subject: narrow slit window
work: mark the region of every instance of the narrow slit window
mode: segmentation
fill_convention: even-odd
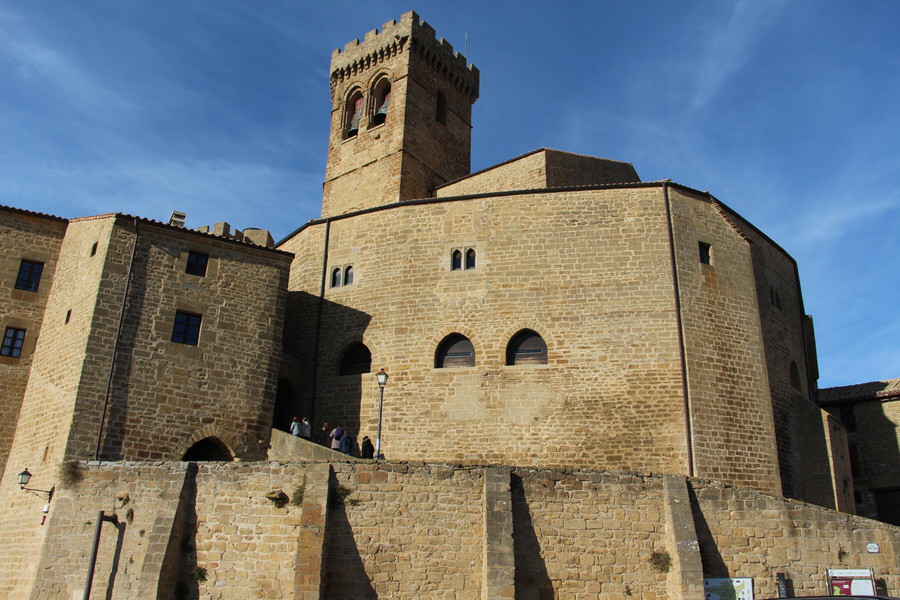
[[[711,265],[711,245],[707,243],[703,242],[699,242],[699,254],[700,262],[703,264]]]

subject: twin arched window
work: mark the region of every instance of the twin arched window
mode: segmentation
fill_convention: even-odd
[[[546,344],[540,335],[533,331],[525,329],[521,331],[511,338],[506,351],[506,365],[524,365],[547,364],[547,349]],[[475,351],[472,342],[465,336],[458,333],[447,335],[438,346],[435,356],[435,368],[475,367]]]
[[[382,76],[372,86],[369,96],[370,100],[368,108],[368,126],[372,127],[382,124],[386,121],[390,104],[391,92],[391,83],[387,76]],[[360,88],[353,88],[348,96],[344,106],[343,123],[343,138],[348,139],[357,135],[363,123],[366,106],[366,97]]]
[[[476,265],[476,252],[474,248],[468,248],[463,251],[462,249],[454,249],[451,253],[451,270],[462,270],[464,265],[465,270],[475,269]]]
[[[334,288],[351,285],[353,283],[354,273],[352,265],[348,265],[341,267],[335,267],[332,269],[330,281],[330,287]]]

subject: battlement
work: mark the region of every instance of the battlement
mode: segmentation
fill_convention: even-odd
[[[198,228],[199,232],[227,238],[235,241],[248,243],[269,248],[274,248],[274,241],[269,231],[267,230],[255,228],[247,228],[242,231],[237,229],[232,230],[230,224],[226,222],[218,222],[211,227],[203,226]]]
[[[453,49],[452,45],[443,38],[437,39],[435,30],[427,22],[421,21],[417,13],[410,11],[402,15],[399,21],[393,20],[384,24],[381,30],[373,29],[366,34],[362,42],[358,38],[346,44],[344,48],[333,50],[331,62],[331,86],[333,92],[336,85],[381,64],[388,59],[412,51],[422,56],[431,66],[439,66],[439,72],[468,96],[472,102],[478,97],[479,79],[479,70],[473,65],[468,64],[466,57]]]

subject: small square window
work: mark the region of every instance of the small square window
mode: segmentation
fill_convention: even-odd
[[[25,338],[26,330],[11,327],[7,327],[4,336],[2,344],[2,348],[0,348],[0,355],[15,358],[20,358]]]
[[[703,264],[711,265],[711,245],[703,242],[699,242],[699,252],[700,262]]]
[[[172,341],[178,343],[195,346],[198,345],[200,329],[202,317],[201,315],[189,313],[181,311],[176,311],[172,335]]]
[[[188,255],[185,273],[202,277],[206,276],[209,257],[207,254],[191,251],[190,251]]]
[[[15,289],[36,292],[38,289],[44,265],[43,263],[26,260],[22,260],[20,266],[19,272],[15,284]]]

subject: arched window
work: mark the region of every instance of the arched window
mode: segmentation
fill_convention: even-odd
[[[523,330],[515,335],[510,341],[507,347],[506,354],[506,365],[512,365],[547,364],[547,348],[545,343],[541,336],[532,330]]]
[[[466,252],[466,269],[474,269],[476,265],[476,253],[473,248],[469,248]]]
[[[334,288],[342,286],[342,271],[340,267],[338,267],[333,269],[331,279],[331,287]]]
[[[343,285],[351,285],[353,282],[353,266],[347,265],[344,270]]]
[[[800,373],[797,365],[795,361],[791,361],[790,366],[790,382],[792,387],[799,391],[803,390],[802,389]]]
[[[348,347],[343,356],[339,368],[339,375],[349,375],[367,373],[371,372],[371,353],[365,345],[357,342]]]
[[[462,252],[459,250],[453,250],[451,257],[451,270],[461,270],[462,266]]]
[[[445,94],[441,92],[438,92],[436,100],[436,121],[442,125],[446,125],[447,119],[447,100]]]
[[[349,96],[345,105],[344,116],[344,139],[356,136],[358,132],[363,113],[364,102],[362,93],[359,89],[355,89]]]
[[[475,356],[474,347],[469,339],[460,334],[451,334],[444,339],[439,345],[435,357],[435,368],[445,368],[468,367],[475,366]]]
[[[373,100],[371,124],[374,126],[379,125],[385,122],[388,112],[390,103],[391,91],[390,81],[385,77],[380,79],[373,88],[372,96]]]
[[[227,446],[218,439],[214,437],[208,437],[197,442],[188,449],[183,456],[182,461],[232,461],[235,459]]]

